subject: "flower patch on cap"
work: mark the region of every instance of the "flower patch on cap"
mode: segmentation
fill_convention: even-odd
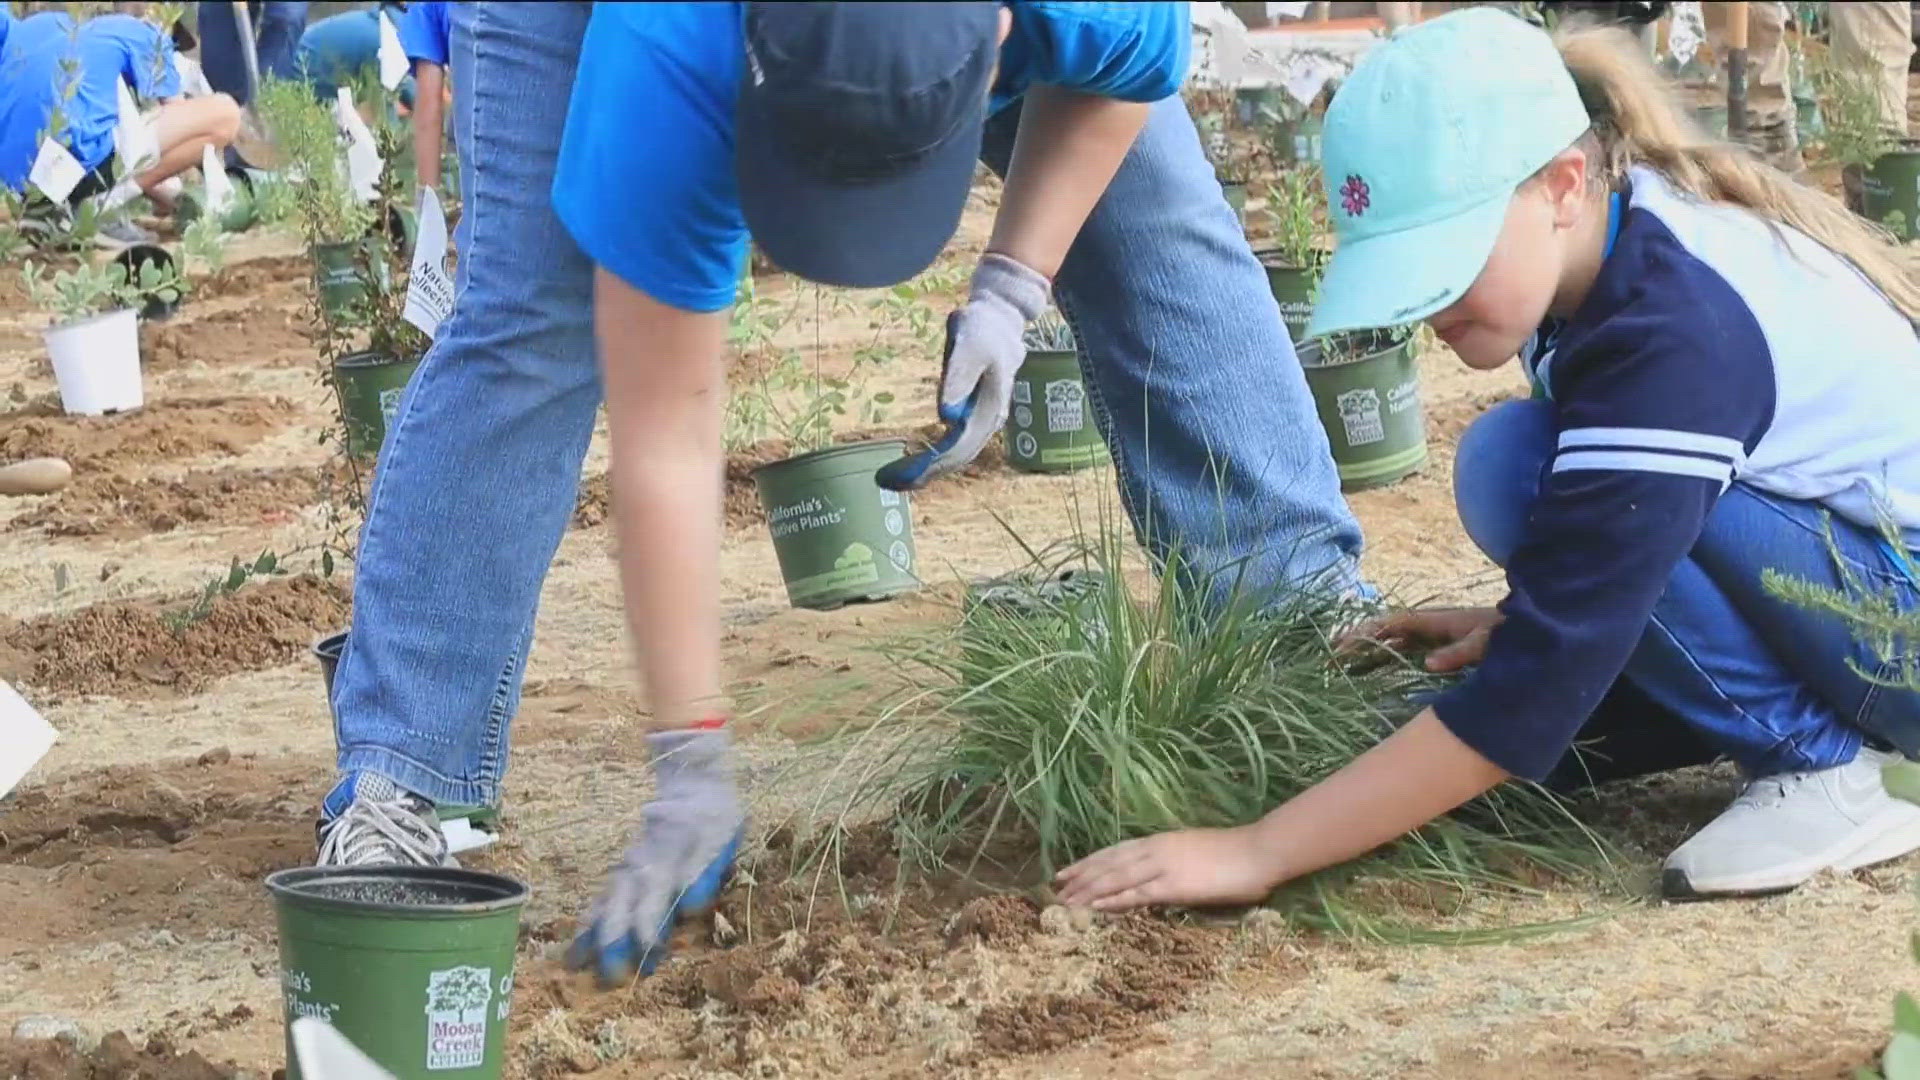
[[[1361,216],[1370,206],[1370,188],[1364,179],[1357,174],[1349,174],[1339,190],[1342,207],[1349,216]]]

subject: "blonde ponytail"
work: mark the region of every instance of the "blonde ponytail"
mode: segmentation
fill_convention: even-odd
[[[1618,28],[1575,25],[1562,27],[1554,37],[1594,123],[1587,141],[1598,183],[1616,184],[1633,164],[1659,171],[1681,190],[1702,199],[1742,206],[1772,221],[1796,229],[1851,263],[1911,320],[1920,320],[1920,284],[1903,264],[1890,234],[1852,213],[1832,196],[1796,181],[1737,145],[1709,137],[1680,112],[1665,78],[1653,68],[1642,45]]]

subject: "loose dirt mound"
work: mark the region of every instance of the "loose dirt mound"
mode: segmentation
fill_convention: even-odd
[[[287,425],[294,418],[294,405],[282,399],[224,398],[193,401],[157,401],[136,412],[117,416],[91,417],[57,415],[43,408],[23,409],[0,415],[0,462],[48,455],[65,458],[78,472],[122,470],[136,475],[150,463],[215,454],[237,454]]]
[[[109,937],[165,933],[175,947],[199,935],[245,929],[266,933],[271,925],[270,907],[258,882],[268,873],[312,859],[314,811],[330,775],[306,762],[237,758],[220,748],[200,757],[156,767],[114,767],[83,774],[15,795],[0,822],[0,910],[7,911],[7,931],[0,938],[0,954],[33,955],[37,950],[97,934]]]
[[[151,601],[112,601],[69,612],[37,617],[0,630],[0,666],[19,670],[0,671],[0,676],[56,694],[117,694],[131,696],[198,691],[222,676],[285,664],[299,656],[317,637],[345,622],[350,596],[339,584],[307,575],[249,585],[215,601],[202,617],[177,628],[168,618],[193,606],[193,598],[162,605]]]
[[[215,367],[283,368],[303,363],[314,364],[314,348],[305,334],[299,313],[282,308],[250,306],[244,309],[215,313],[191,321],[142,325],[142,366],[149,372],[163,373],[199,364]]]
[[[62,1040],[0,1040],[0,1076],[25,1080],[227,1080],[240,1074],[235,1065],[216,1066],[194,1051],[180,1052],[164,1038],[154,1037],[138,1048],[124,1033],[115,1032],[105,1037],[96,1048],[86,1054]]]
[[[1048,911],[1024,896],[974,893],[956,884],[901,889],[882,832],[864,831],[854,836],[838,874],[820,879],[780,849],[755,862],[748,873],[758,884],[728,893],[711,924],[654,975],[621,992],[599,993],[554,965],[527,972],[515,1012],[529,1028],[519,1043],[525,1067],[532,1076],[556,1076],[595,1061],[650,1075],[674,1062],[746,1076],[921,1076],[954,1074],[996,1059],[1041,1053],[1089,1038],[1121,1039],[1175,1010],[1215,974],[1228,935],[1136,915],[1103,923]],[[573,928],[549,926],[542,935],[559,941]]]
[[[218,277],[197,282],[192,300],[202,302],[228,296],[243,296],[256,303],[282,299],[295,306],[305,306],[312,278],[314,264],[303,254],[255,258],[227,268]]]
[[[192,525],[223,526],[275,526],[319,499],[321,484],[317,469],[291,467],[267,469],[220,469],[195,471],[178,480],[133,480],[113,474],[94,473],[84,477],[55,497],[49,504],[14,519],[9,528],[40,528],[56,536],[130,539]]]

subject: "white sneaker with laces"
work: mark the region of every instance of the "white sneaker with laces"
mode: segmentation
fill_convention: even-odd
[[[1777,892],[1793,889],[1824,869],[1845,872],[1893,859],[1920,849],[1920,806],[1892,797],[1882,785],[1881,767],[1901,759],[1897,754],[1865,748],[1848,764],[1812,772],[1780,774],[1751,780],[1729,808],[1676,849],[1666,860],[1661,889],[1668,898],[1697,898]]]
[[[458,866],[451,854],[432,804],[379,777],[363,773],[347,811],[320,826],[317,866]]]

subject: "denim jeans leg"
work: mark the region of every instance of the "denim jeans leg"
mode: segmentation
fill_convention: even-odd
[[[1343,590],[1357,587],[1361,532],[1342,495],[1330,447],[1265,275],[1223,193],[1183,102],[1175,96],[1153,106],[1146,125],[1076,240],[1056,280],[1055,298],[1075,329],[1090,399],[1118,467],[1121,497],[1141,542],[1163,565],[1177,550],[1182,567],[1220,596],[1237,581],[1250,590],[1271,590],[1315,580]],[[1017,105],[992,118],[982,157],[1004,175],[1020,116]]]
[[[337,677],[334,702],[342,783],[329,798],[328,813],[338,813],[357,771],[372,772],[441,804],[494,804],[505,767],[508,733],[544,576],[569,520],[601,392],[591,337],[591,266],[555,218],[548,195],[588,3],[568,1],[539,4],[479,3],[450,6],[451,60],[465,204],[458,235],[455,307],[408,388],[382,454],[355,570],[354,620]]]
[[[1863,654],[1837,620],[1804,611],[1768,595],[1760,582],[1768,566],[1827,585],[1838,579],[1818,526],[1819,507],[1770,496],[1736,483],[1718,501],[1693,549],[1676,567],[1622,676],[1650,701],[1688,726],[1696,736],[1755,775],[1825,768],[1851,760],[1868,730],[1903,748],[1920,740],[1920,694],[1878,690],[1847,667]],[[1456,461],[1459,513],[1473,538],[1495,561],[1504,564],[1523,535],[1527,513],[1555,444],[1550,402],[1506,403],[1477,420],[1462,439]],[[1876,586],[1897,587],[1885,556],[1865,531],[1836,523],[1836,542],[1844,557]]]

